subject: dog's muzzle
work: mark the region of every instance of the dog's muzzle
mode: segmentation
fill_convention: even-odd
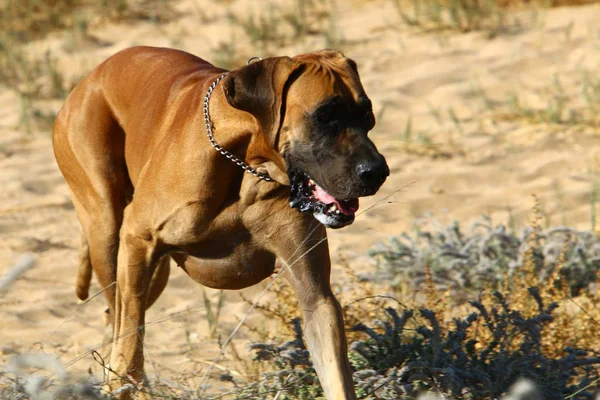
[[[345,201],[339,200],[329,194],[320,186],[305,172],[296,169],[289,172],[291,185],[290,194],[290,206],[301,212],[312,212],[315,218],[320,222],[328,227],[336,229],[341,228],[350,224],[354,221],[356,212],[359,207],[359,198]]]

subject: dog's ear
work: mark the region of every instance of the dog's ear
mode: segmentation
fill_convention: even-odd
[[[297,62],[288,57],[277,57],[264,59],[230,72],[223,82],[224,93],[229,104],[238,109],[251,113],[258,121],[269,145],[273,148],[278,148],[278,133],[284,117],[285,107],[285,100],[289,86],[301,73],[303,69],[303,63]]]

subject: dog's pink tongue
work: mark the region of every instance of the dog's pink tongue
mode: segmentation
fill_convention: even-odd
[[[345,201],[341,202],[336,199],[328,193],[322,188],[318,185],[315,185],[315,188],[313,194],[315,198],[324,204],[335,204],[339,210],[343,213],[347,215],[352,215],[358,210],[359,206],[359,200],[355,199],[350,201]]]
[[[324,204],[330,204],[335,203],[337,206],[337,200],[318,185],[315,185],[315,188],[313,194],[317,200],[318,200]]]
[[[359,208],[359,200],[358,198],[353,200],[342,202],[338,202],[337,205],[340,210],[345,214],[347,215],[351,215],[355,213]]]

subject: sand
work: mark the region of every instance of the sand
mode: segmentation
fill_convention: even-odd
[[[600,5],[554,9],[533,14],[526,11],[519,15],[521,25],[490,40],[481,32],[465,33],[425,32],[402,25],[390,1],[368,1],[337,4],[335,26],[340,48],[358,63],[363,83],[373,103],[379,121],[370,135],[390,164],[391,175],[377,196],[361,200],[361,212],[352,227],[330,232],[330,247],[336,266],[342,256],[359,272],[372,272],[375,266],[366,253],[373,244],[410,229],[415,219],[430,213],[444,223],[456,220],[465,225],[485,214],[498,223],[526,224],[533,205],[533,192],[541,200],[545,226],[566,224],[582,229],[591,229],[590,195],[600,158],[598,129],[582,124],[555,124],[516,118],[508,100],[516,95],[525,107],[547,109],[558,79],[571,109],[580,110],[587,108],[581,93],[585,70],[595,80],[600,62]],[[76,375],[90,371],[100,378],[101,368],[88,353],[95,348],[105,355],[108,349],[100,347],[109,338],[102,317],[105,306],[101,295],[81,305],[74,292],[80,229],[66,186],[54,160],[49,129],[35,129],[29,133],[19,126],[21,107],[17,94],[0,86],[0,277],[24,253],[33,253],[37,264],[0,296],[0,365],[16,352],[53,353]],[[49,48],[58,59],[58,69],[72,82],[107,57],[121,49],[140,44],[181,48],[213,61],[217,56],[214,49],[231,38],[228,11],[244,16],[253,3],[240,1],[208,3],[183,0],[174,2],[181,16],[163,25],[148,21],[92,27],[89,39],[76,41],[71,31],[55,33],[28,46],[31,53],[41,55]],[[158,321],[147,329],[146,351],[150,376],[170,377],[203,368],[218,351],[218,339],[210,337],[200,287],[175,267],[166,291],[147,314],[147,321]],[[217,332],[226,338],[248,308],[235,292],[227,292]],[[305,41],[271,48],[269,53],[290,55],[327,46],[324,40],[310,35]],[[241,60],[260,54],[236,27],[236,56]],[[252,334],[242,328],[236,339],[241,352]],[[60,101],[44,101],[39,107],[57,111]],[[246,296],[254,299],[261,287],[245,290]],[[252,312],[248,321],[261,324],[261,315]],[[214,302],[218,291],[205,289]],[[342,279],[337,265],[332,280]],[[100,290],[94,279],[91,294]],[[438,157],[425,154],[433,147]],[[235,370],[237,363],[222,361]],[[461,122],[454,123],[451,113]]]

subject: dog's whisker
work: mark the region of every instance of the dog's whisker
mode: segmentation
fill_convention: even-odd
[[[393,192],[379,200],[374,204],[358,213],[357,212],[357,217],[380,205],[385,204],[397,203],[397,201],[394,201],[386,202],[386,200],[392,197],[398,193],[405,190],[413,185],[419,181],[414,181],[410,183],[403,186],[398,189],[394,190]]]
[[[301,248],[305,245],[307,240],[311,237],[314,232],[319,226],[321,224],[315,222],[312,228],[308,234],[305,237],[301,243],[297,246],[295,251],[290,255],[290,257],[294,257]]]

